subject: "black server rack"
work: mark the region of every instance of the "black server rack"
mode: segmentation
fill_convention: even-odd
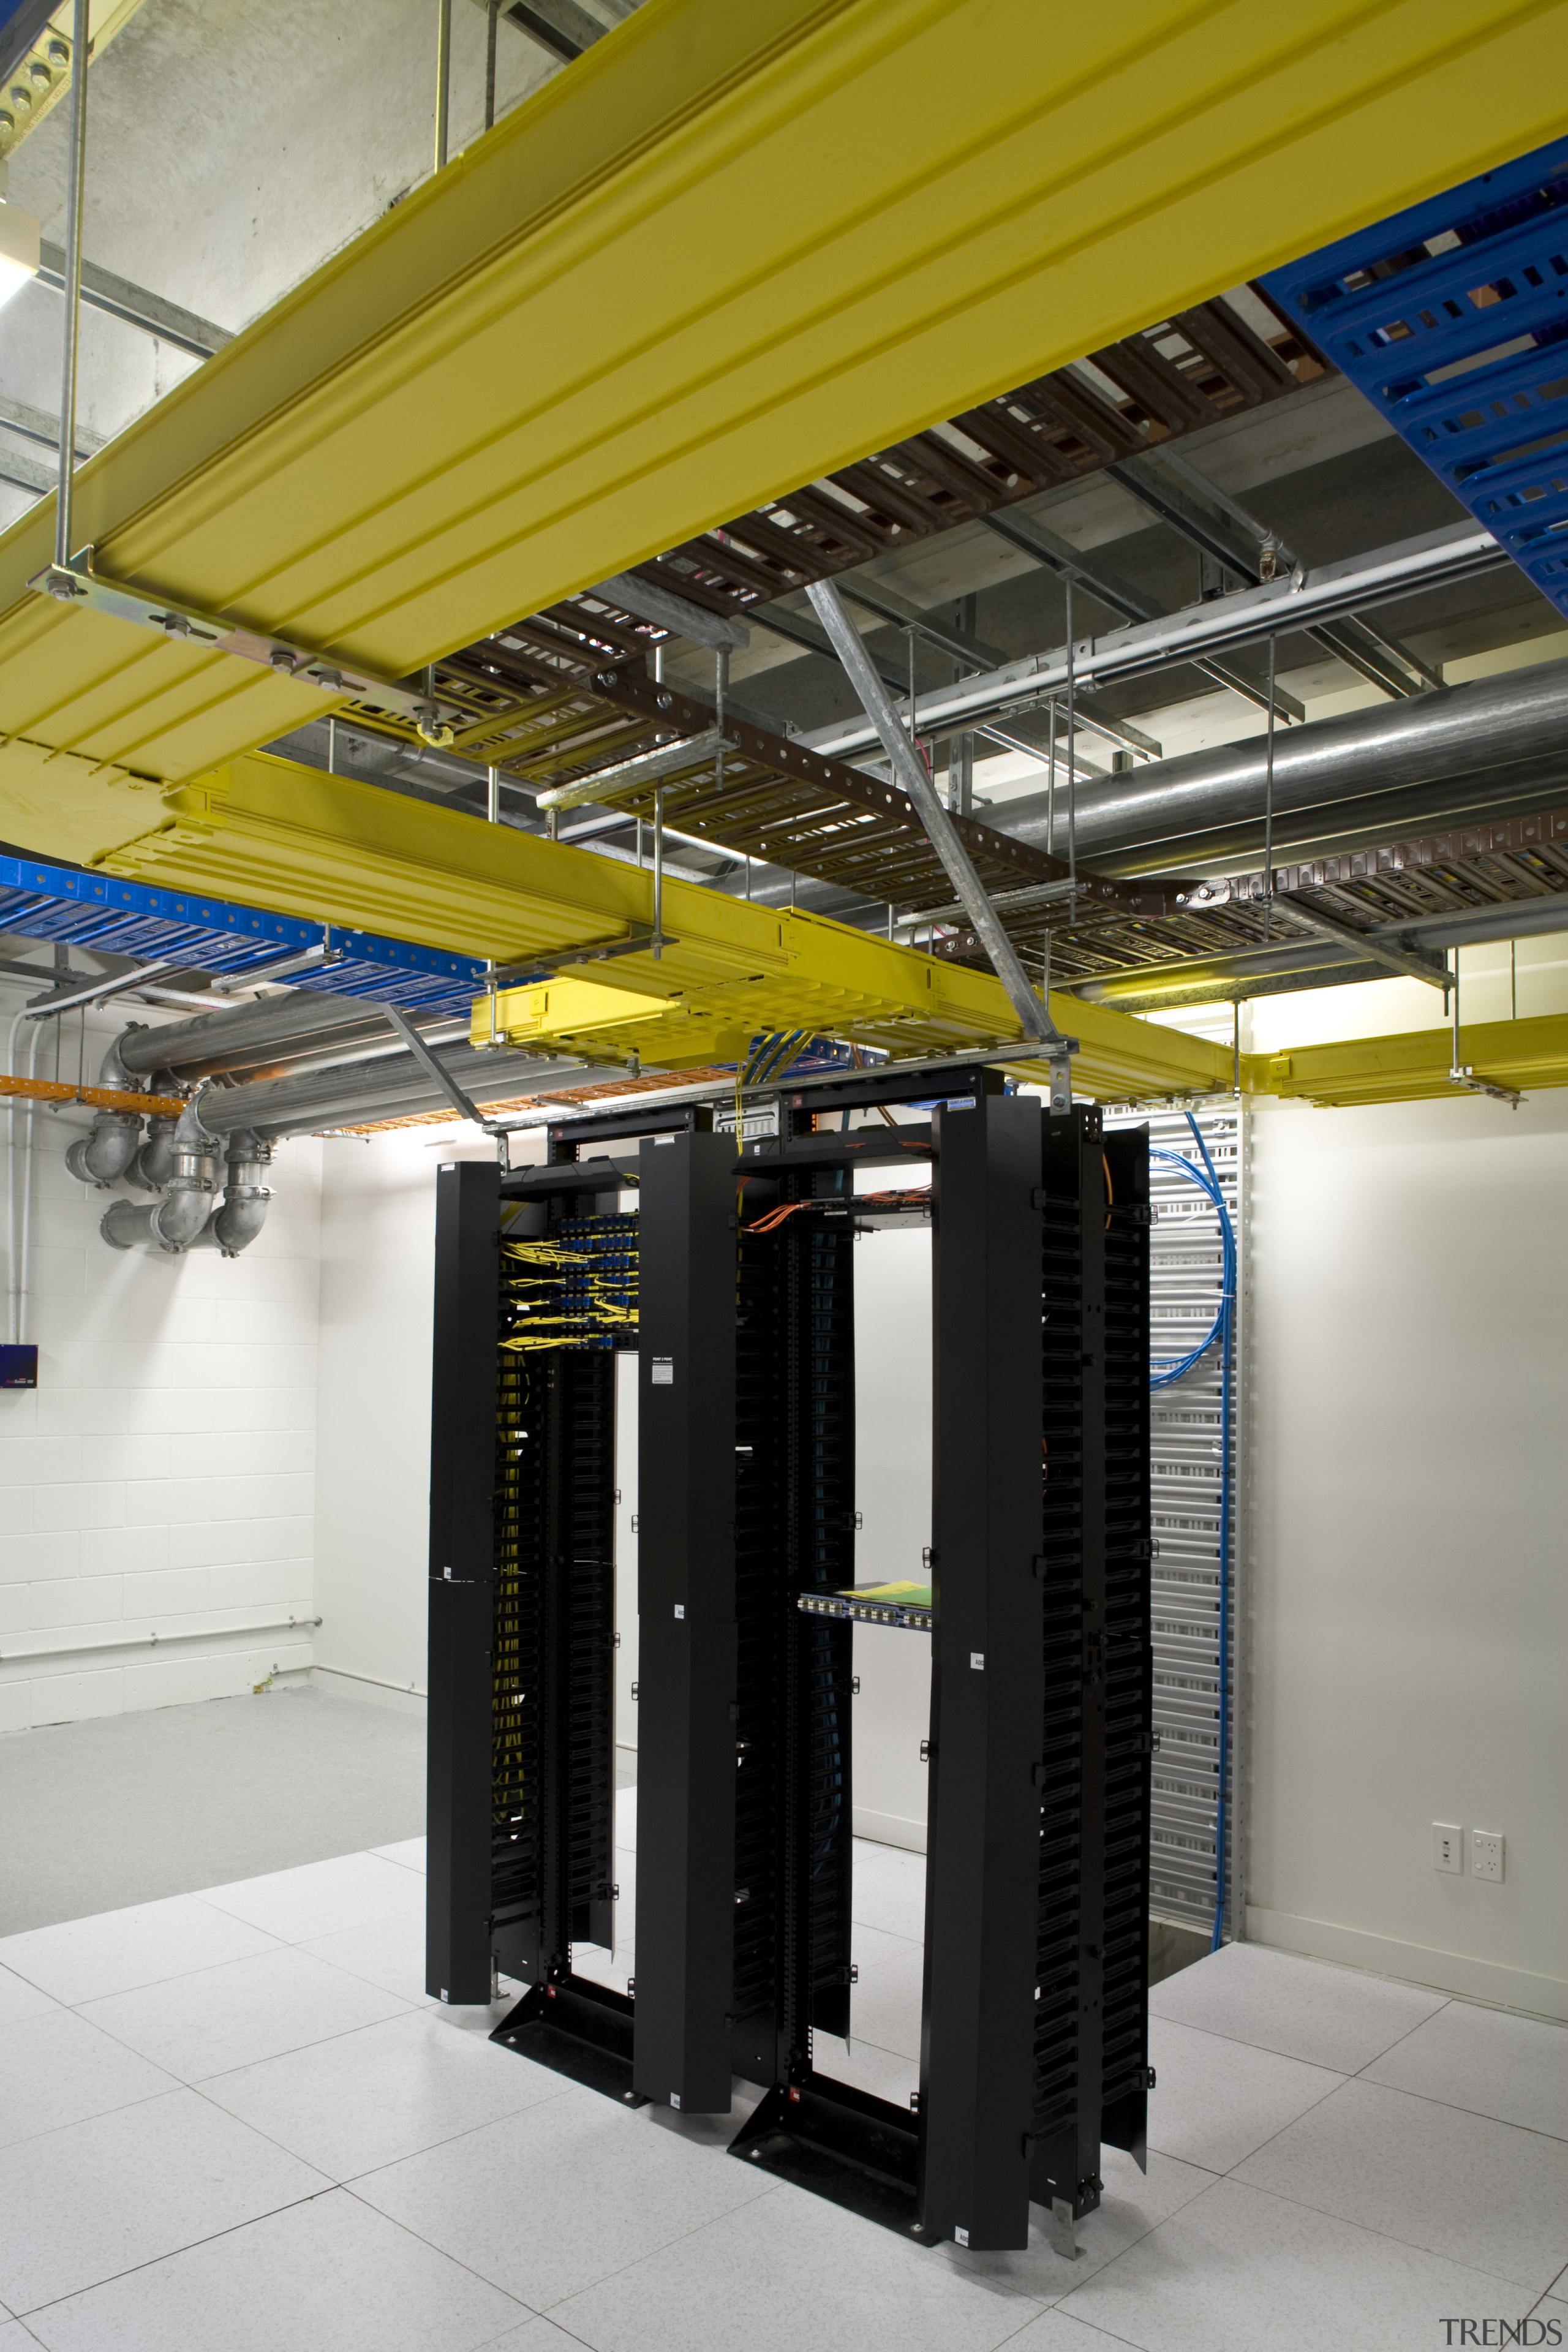
[[[499,2033],[600,2087],[626,2095],[631,2042],[630,2001],[572,1974],[573,1940],[614,1943],[614,1350],[635,1339],[637,1220],[618,1211],[616,1173],[562,1167],[543,1198],[521,1197],[491,1164],[458,1162],[438,1171],[433,1430],[428,1787],[427,1990],[444,2001],[488,2002],[497,1970],[525,1981],[529,1990]]]
[[[917,1097],[918,1077],[869,1072],[782,1102],[779,1135],[744,1147],[696,1128],[660,1137],[600,1122],[613,1156],[506,1180],[474,1167],[444,1171],[438,1294],[432,1573],[432,1989],[481,2000],[492,1954],[531,1989],[500,2036],[623,2098],[726,2113],[735,2075],[766,2089],[733,2152],[915,2236],[994,2248],[1026,2243],[1031,2201],[1049,2210],[1059,2239],[1099,2199],[1101,2143],[1143,2151],[1150,1700],[1146,1137],[1102,1134],[1092,1106],[1053,1118],[980,1067],[950,1075],[930,1128],[823,1134],[822,1110]],[[849,2031],[852,1625],[819,1607],[854,1583],[854,1168],[927,1150],[934,1162],[936,1426],[927,1960],[921,2098],[908,2114],[816,2071],[812,2034]],[[639,1852],[636,2000],[584,1984],[571,1972],[572,1938],[606,1939],[612,1601],[608,1569],[606,1349],[534,1352],[526,1412],[508,1349],[501,1232],[510,1203],[527,1199],[547,1241],[596,1225],[591,1194],[637,1180],[640,1480]],[[489,1348],[500,1440],[482,1461],[471,1423]],[[470,1814],[477,1800],[494,1811],[493,1840],[478,1857]],[[481,1633],[495,1652],[480,1675],[470,1654]]]
[[[639,1844],[635,2085],[689,2112],[729,2112],[734,2077],[769,2084],[808,2063],[811,2030],[847,2031],[849,1977],[849,1628],[806,1620],[796,1606],[802,1588],[842,1583],[853,1570],[853,1342],[850,1227],[786,1220],[767,1235],[752,1230],[754,1210],[810,1201],[812,1178],[738,1171],[732,1141],[700,1134],[644,1146],[641,1198],[645,1246],[639,1407]]]

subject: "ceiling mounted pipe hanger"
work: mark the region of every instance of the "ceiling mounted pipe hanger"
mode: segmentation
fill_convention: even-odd
[[[76,429],[87,115],[89,0],[74,0],[70,120],[68,177],[63,362],[56,528],[56,565],[68,566],[71,551]]]
[[[446,167],[448,154],[451,46],[451,0],[437,0],[437,23],[434,168],[438,173]]]

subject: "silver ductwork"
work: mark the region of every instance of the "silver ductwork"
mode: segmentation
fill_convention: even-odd
[[[119,1200],[106,1213],[99,1227],[103,1239],[115,1248],[148,1247],[167,1255],[180,1255],[193,1244],[205,1224],[216,1189],[216,1141],[202,1126],[195,1099],[181,1114],[174,1140],[174,1168],[165,1200],[145,1206]]]
[[[105,1213],[100,1231],[110,1246],[178,1255],[197,1246],[237,1256],[261,1232],[270,1195],[265,1181],[276,1140],[288,1135],[451,1109],[450,1097],[413,1052],[395,1046],[384,1012],[321,996],[290,996],[158,1029],[128,1031],[110,1052],[116,1073],[132,1087],[153,1076],[165,1088],[204,1073],[223,1073],[231,1082],[202,1087],[177,1120],[154,1114],[148,1140],[137,1150],[134,1118],[113,1171],[145,1191],[167,1185],[167,1198],[152,1204],[118,1201]],[[481,1050],[464,1044],[432,1051],[442,1067],[477,1107],[592,1076],[596,1066],[568,1057],[540,1058],[505,1049]],[[275,1072],[279,1062],[298,1065],[290,1073],[233,1082],[232,1072],[250,1066]],[[85,1154],[97,1144],[98,1164],[109,1166],[110,1139],[100,1140],[95,1137],[71,1148]],[[227,1166],[221,1204],[215,1204],[220,1150]]]
[[[274,1066],[303,1054],[316,1054],[363,1043],[374,1045],[390,1034],[380,1007],[318,992],[290,991],[285,994],[164,1026],[127,1033],[119,1046],[127,1070],[143,1076],[165,1068],[185,1083],[221,1071]]]
[[[452,1108],[450,1101],[407,1051],[341,1067],[318,1068],[295,1076],[205,1090],[200,1099],[204,1124],[210,1132],[222,1136],[247,1127],[271,1140],[336,1126],[361,1124]],[[462,1045],[441,1049],[435,1057],[479,1107],[595,1076],[597,1067],[573,1058],[542,1059],[514,1051],[481,1049]]]
[[[1477,818],[1520,814],[1568,800],[1568,661],[1561,660],[1275,733],[1272,791],[1274,846],[1298,858]],[[1076,790],[1076,851],[1079,866],[1119,878],[1164,872],[1208,870],[1260,855],[1268,782],[1267,739],[1255,736],[1241,743],[1151,763]],[[986,820],[1016,837],[1044,847],[1049,824],[1047,793],[1036,793],[987,810]],[[1064,791],[1058,785],[1055,843],[1064,847]]]
[[[1274,850],[1296,862],[1476,821],[1500,820],[1568,803],[1568,661],[1559,660],[1276,732],[1272,799]],[[1076,788],[1076,853],[1079,866],[1121,880],[1162,874],[1235,872],[1261,862],[1268,787],[1266,738],[1254,735],[1237,744],[1156,761]],[[773,868],[752,875],[752,900],[771,907],[791,906],[879,929],[888,909],[837,887]],[[975,808],[995,831],[1065,854],[1066,772],[1058,774],[1053,832],[1049,797],[1044,791]]]

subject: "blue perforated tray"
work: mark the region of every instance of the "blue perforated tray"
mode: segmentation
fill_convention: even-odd
[[[1272,273],[1262,282],[1286,314],[1380,411],[1559,610],[1568,616],[1568,140],[1564,138]]]

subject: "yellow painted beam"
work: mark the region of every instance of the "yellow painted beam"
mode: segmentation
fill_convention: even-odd
[[[115,844],[93,859],[100,871],[512,963],[572,947],[622,942],[652,927],[652,874],[637,866],[262,753],[242,757],[191,785],[161,788],[65,755],[36,761],[0,815],[0,832],[14,837],[47,812],[77,844],[112,834]],[[803,1026],[907,1055],[973,1049],[1018,1038],[1018,1022],[997,981],[809,913],[772,910],[691,883],[666,880],[663,923],[675,942],[658,959],[644,951],[584,965],[544,992],[567,1009],[554,1024],[594,1056],[622,1061],[634,1048],[649,1065],[680,1067],[734,1058],[756,1031]],[[1226,1056],[1210,1045],[1112,1012],[1058,1000],[1055,1011],[1084,1038],[1079,1086],[1097,1096],[1145,1096],[1226,1084]],[[545,1035],[519,990],[500,998],[499,1034]]]
[[[824,471],[1546,141],[1568,125],[1568,0],[1154,0],[1100,10],[1037,0],[651,0],[132,425],[79,473],[78,541],[96,542],[101,570],[398,674]],[[328,706],[313,688],[121,623],[31,598],[24,583],[49,560],[54,516],[46,499],[0,539],[0,770],[58,749],[162,781],[194,779]],[[47,810],[14,840],[39,854],[72,854]]]
[[[1244,1082],[1248,1089],[1340,1107],[1457,1097],[1461,1092],[1447,1078],[1453,1057],[1451,1033],[1447,1028],[1350,1041],[1244,1058]],[[1568,1085],[1568,1014],[1465,1025],[1461,1034],[1461,1054],[1478,1077],[1525,1093]]]

